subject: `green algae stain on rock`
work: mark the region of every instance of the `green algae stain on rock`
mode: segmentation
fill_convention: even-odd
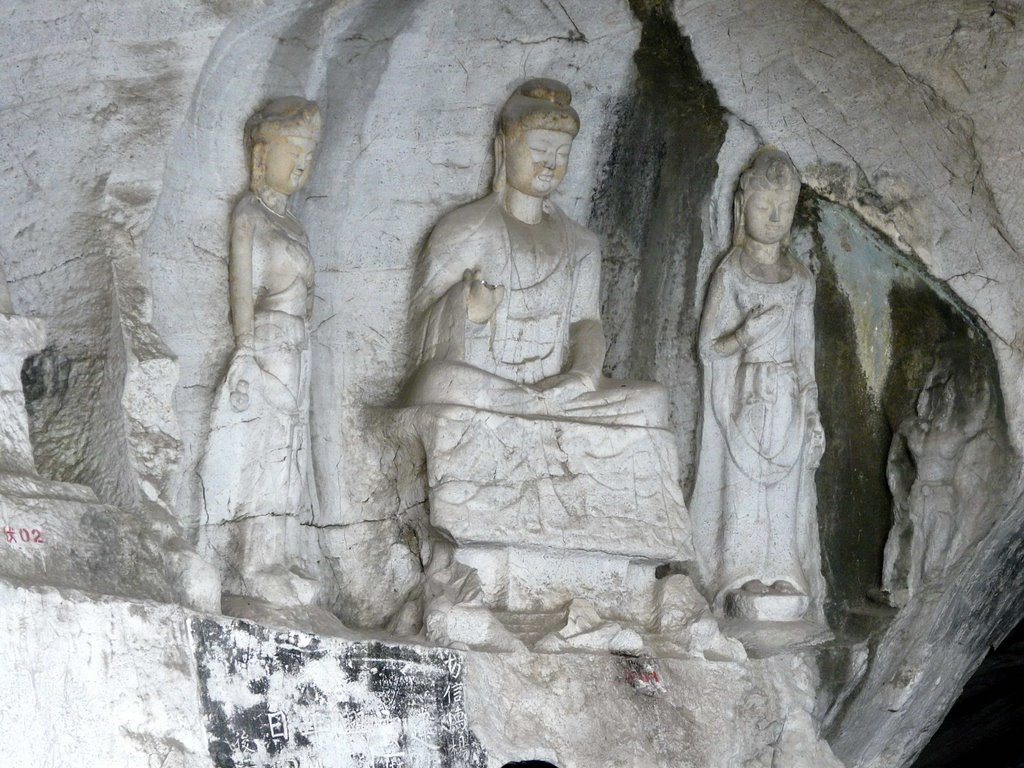
[[[899,269],[892,258],[891,247],[872,233],[848,210],[826,203],[821,206],[820,233],[824,250],[829,256],[828,262],[835,275],[836,286],[845,294],[852,322],[858,360],[871,394],[878,399],[884,386],[890,360],[892,333],[888,295],[890,286],[904,277],[905,270]]]
[[[820,409],[828,445],[816,478],[823,565],[830,598],[828,617],[836,631],[858,634],[871,627],[858,619],[858,609],[865,606],[867,592],[880,584],[883,551],[892,523],[892,498],[886,479],[887,459],[894,429],[912,412],[930,370],[942,361],[988,381],[989,390],[998,393],[994,355],[979,322],[946,287],[847,209],[804,190],[794,232],[794,246],[816,270],[816,368]]]
[[[890,495],[886,486],[884,464],[892,434],[873,394],[862,361],[857,332],[857,314],[849,297],[849,292],[836,265],[837,258],[851,257],[832,230],[834,219],[823,212],[823,201],[804,191],[794,233],[794,243],[811,243],[808,259],[816,268],[815,332],[816,336],[815,362],[821,418],[826,437],[826,449],[816,476],[822,568],[830,595],[826,610],[830,624],[839,632],[845,631],[849,608],[863,600],[868,589],[879,581],[882,563],[882,551],[889,526]],[[829,250],[837,246],[839,254]]]

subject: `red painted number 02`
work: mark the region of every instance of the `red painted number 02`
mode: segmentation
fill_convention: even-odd
[[[3,528],[4,539],[8,543],[17,543],[19,542],[26,543],[40,544],[44,542],[42,531],[38,529],[32,529],[22,528],[18,529],[8,526]]]

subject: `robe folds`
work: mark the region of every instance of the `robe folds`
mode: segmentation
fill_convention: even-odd
[[[458,361],[516,383],[531,384],[563,372],[570,359],[570,326],[584,319],[600,320],[600,250],[596,235],[569,219],[556,205],[545,201],[545,215],[559,242],[556,254],[533,254],[513,241],[515,223],[504,210],[499,193],[494,193],[447,214],[436,226],[429,239],[420,266],[416,290],[412,299],[413,353],[418,364],[429,360]],[[484,281],[505,287],[505,297],[489,323],[477,324],[467,320],[462,276],[465,270],[479,270]]]
[[[820,458],[820,444],[815,445],[810,432],[817,422],[817,389],[814,376],[814,277],[807,268],[785,252],[781,258],[790,260],[791,277],[779,283],[766,283],[746,273],[737,247],[721,261],[712,278],[702,316],[698,346],[703,369],[703,402],[700,450],[694,491],[689,504],[697,552],[706,588],[719,608],[727,592],[757,578],[769,586],[778,579],[788,582],[812,598],[812,611],[820,614],[825,589],[821,574],[814,474]],[[725,355],[715,343],[736,333],[750,314],[771,306],[782,308],[781,321],[761,333],[742,335],[747,345]]]

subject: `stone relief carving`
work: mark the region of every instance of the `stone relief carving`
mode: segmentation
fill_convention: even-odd
[[[576,650],[637,652],[645,645],[645,633],[671,632],[679,640],[672,652],[728,658],[742,656],[742,649],[722,638],[701,597],[695,606],[688,576],[655,580],[657,565],[693,559],[673,434],[668,429],[666,392],[656,383],[608,381],[601,374],[605,349],[599,309],[600,257],[596,235],[572,221],[548,199],[566,173],[572,142],[580,126],[567,86],[541,78],[523,83],[503,106],[496,143],[496,178],[492,194],[444,216],[428,240],[411,309],[419,365],[407,389],[409,426],[425,456],[429,505],[423,621],[427,636],[438,643],[508,650],[527,645],[549,652]]]
[[[667,400],[663,388],[652,383],[609,381],[601,376],[606,346],[599,312],[600,252],[596,235],[568,218],[549,198],[565,175],[573,140],[581,126],[567,87],[556,81],[536,78],[521,85],[503,107],[495,143],[496,170],[493,193],[445,216],[431,234],[421,264],[412,304],[412,322],[419,367],[409,386],[410,404],[454,404],[512,414],[549,415],[645,426],[667,426]]]
[[[703,312],[699,336],[699,353],[703,368],[703,422],[696,481],[691,503],[695,543],[708,591],[718,609],[737,618],[777,621],[800,619],[814,600],[820,610],[823,594],[817,526],[814,474],[825,447],[819,418],[814,368],[814,275],[787,250],[788,238],[800,187],[799,172],[785,153],[766,146],[757,152],[741,176],[734,202],[734,243],[712,276]]]
[[[978,538],[992,521],[978,518],[991,505],[985,497],[995,490],[987,480],[1001,468],[992,425],[994,407],[991,384],[970,367],[947,357],[934,363],[917,398],[915,412],[902,421],[893,436],[887,464],[887,478],[893,498],[893,526],[885,547],[881,591],[871,596],[895,607],[903,606],[926,585],[942,579],[967,546]]]
[[[102,503],[89,486],[52,480],[39,474],[30,437],[26,392],[38,394],[59,379],[57,353],[46,345],[47,330],[44,320],[15,314],[2,268],[0,271],[0,461],[0,579],[10,577],[26,582],[178,603],[209,612],[219,609],[220,581],[214,569],[199,557],[184,539],[179,526],[154,505],[119,507]]]
[[[229,268],[231,321],[236,344],[214,404],[208,444],[200,470],[206,514],[203,539],[207,555],[222,566],[225,592],[283,605],[312,603],[319,585],[302,563],[298,544],[300,523],[311,522],[318,501],[310,472],[309,450],[310,364],[309,318],[312,306],[314,269],[303,225],[288,208],[289,198],[305,184],[322,127],[318,105],[295,96],[274,100],[249,120],[244,131],[251,164],[251,188],[232,212]]]
[[[145,37],[150,44],[99,45],[85,51],[66,23],[46,18],[46,8],[16,20],[30,34],[20,35],[24,59],[10,76],[18,78],[19,107],[7,122],[15,160],[7,176],[12,193],[3,241],[18,250],[26,277],[45,269],[54,275],[39,280],[38,292],[54,296],[35,305],[56,315],[73,312],[79,302],[107,306],[104,275],[112,248],[98,225],[109,219],[134,237],[142,234],[153,207],[145,198],[176,202],[197,177],[180,169],[197,168],[197,174],[216,175],[201,150],[203,141],[218,147],[225,132],[217,115],[229,115],[256,90],[307,77],[321,84],[325,107],[351,101],[353,110],[374,120],[354,121],[352,129],[334,137],[360,153],[365,171],[361,179],[345,179],[363,187],[376,169],[409,166],[410,154],[436,161],[445,140],[464,145],[466,135],[452,128],[475,123],[472,98],[492,81],[505,81],[518,66],[550,64],[585,81],[593,100],[607,106],[602,117],[635,146],[656,148],[659,137],[677,138],[678,133],[644,130],[665,113],[644,111],[643,92],[691,91],[700,86],[706,92],[691,101],[702,122],[729,121],[729,137],[707,141],[708,165],[726,170],[743,142],[733,138],[740,130],[768,135],[793,125],[793,152],[799,151],[800,162],[818,160],[820,189],[841,183],[826,175],[850,170],[849,204],[875,208],[875,217],[902,246],[935,257],[926,261],[978,312],[998,349],[1019,439],[1020,389],[1012,385],[1022,368],[1019,352],[1020,313],[1013,302],[1022,283],[1018,260],[1021,225],[1012,214],[1020,193],[1011,162],[997,162],[1012,149],[1013,120],[1005,120],[998,92],[985,83],[1016,80],[1001,75],[1014,64],[1014,56],[970,56],[979,48],[1012,53],[1020,38],[1012,34],[1016,12],[1009,4],[973,9],[950,8],[948,13],[914,14],[912,6],[903,22],[882,3],[846,4],[791,4],[752,15],[742,3],[616,3],[602,2],[565,4],[564,8],[509,14],[507,4],[363,4],[341,7],[328,4],[286,3],[268,13],[238,4],[188,3],[184,13],[169,14],[162,29],[153,30],[151,9],[140,3],[123,4],[114,15],[93,9],[81,25],[86,33],[98,30],[109,16],[119,23],[112,37],[130,42]],[[848,737],[843,752],[853,761],[899,764],[914,748],[885,745],[886,728],[924,736],[949,687],[957,686],[959,673],[923,674],[921,687],[932,686],[935,695],[909,699],[911,718],[901,718],[878,707],[845,728],[827,727],[818,718],[844,674],[833,664],[827,684],[796,685],[790,658],[745,665],[680,664],[658,669],[666,679],[666,699],[654,704],[645,696],[636,707],[626,684],[622,695],[605,679],[612,662],[596,664],[576,657],[494,659],[485,654],[469,654],[466,662],[474,666],[466,678],[477,686],[468,691],[467,710],[493,751],[490,759],[501,765],[513,747],[528,744],[531,757],[542,757],[554,764],[750,764],[831,765],[831,761],[810,757],[819,732]],[[203,712],[190,717],[196,697],[196,652],[182,626],[182,613],[144,604],[90,600],[66,591],[32,591],[4,583],[3,596],[8,653],[5,698],[16,701],[31,689],[46,704],[19,708],[9,726],[11,747],[28,763],[49,761],[33,752],[58,753],[72,744],[86,761],[89,750],[98,764],[131,764],[151,759],[156,746],[167,764],[208,761],[209,755],[191,752],[204,733]],[[624,475],[611,490],[622,495],[597,504],[594,525],[624,525],[630,520],[610,513],[631,503],[628,491],[644,484],[625,477],[633,457],[665,456],[645,446],[658,445],[656,433],[612,413],[622,427],[593,420],[562,427],[561,414],[576,398],[540,392],[539,383],[575,366],[573,362],[531,383],[539,393],[527,393],[527,412],[539,400],[548,399],[540,418],[523,419],[519,408],[497,412],[466,409],[467,436],[448,468],[431,453],[435,502],[442,487],[451,488],[451,527],[437,526],[461,545],[474,536],[483,541],[479,528],[463,536],[456,529],[456,512],[472,515],[489,512],[474,493],[477,488],[495,489],[498,483],[479,484],[478,479],[514,466],[518,455],[545,462],[544,467],[500,475],[509,500],[516,501],[516,481],[522,476],[527,494],[542,497],[512,521],[529,520],[522,528],[503,522],[496,528],[505,542],[519,529],[535,537],[548,560],[518,561],[535,585],[539,562],[550,563],[552,575],[566,561],[550,543],[562,537],[560,546],[583,550],[596,540],[566,509],[565,499],[582,499],[581,483],[592,477],[595,492],[615,469]],[[407,195],[392,194],[399,185],[383,183],[346,212],[354,219],[377,205],[384,213],[431,210],[432,199],[452,193],[448,181],[473,174],[438,162],[435,172],[400,181]],[[608,627],[605,616],[610,606],[581,598],[572,605],[564,629],[548,635],[547,647],[586,642],[595,647],[628,647],[633,640]],[[394,374],[400,353],[384,342],[382,354],[368,349],[367,335],[354,331],[352,345],[332,344],[338,370],[349,371],[372,356],[381,362],[366,366],[365,382],[350,388],[354,399],[341,399],[354,422],[363,415],[359,395],[372,387],[375,378]],[[255,647],[242,629],[237,656],[224,655],[224,668],[234,676],[231,703],[241,708],[252,704],[261,683]],[[894,655],[911,648],[910,638],[934,635],[933,658],[964,638],[946,638],[942,626],[921,620],[886,638],[880,649]],[[683,588],[690,584],[682,573],[671,573],[657,583],[681,582],[680,592],[659,601],[663,621],[674,616],[684,628],[707,606]],[[312,658],[307,671],[315,672],[314,650],[283,635],[258,649],[288,665],[289,674]],[[382,281],[404,278],[404,250],[382,235],[396,255],[392,261],[376,252],[358,262],[368,272],[380,272]],[[333,717],[396,705],[387,695],[374,698],[340,697],[311,704],[333,708]],[[208,400],[209,380],[196,387],[191,378],[176,392],[182,413]],[[1008,579],[1013,575],[990,567],[954,570],[944,578],[984,585],[996,575]],[[719,202],[709,186],[686,185],[686,194],[698,199],[680,210],[697,223],[706,201]],[[653,478],[640,498],[655,497],[661,485],[671,486],[653,459],[639,463]],[[469,273],[469,290],[496,286],[510,292],[512,279]],[[993,619],[981,615],[977,624],[996,623],[997,605],[978,598],[978,589],[962,591],[961,602],[989,607]],[[401,726],[395,741],[409,753],[425,748],[405,735],[423,736],[423,730]],[[352,667],[320,665],[326,682],[353,681]],[[478,309],[493,302],[467,301],[466,321],[496,328]],[[339,490],[339,529],[368,517],[342,507],[349,498]],[[109,330],[107,316],[95,324],[98,340],[87,351],[101,358]],[[259,723],[261,736],[281,744],[283,719]],[[636,528],[619,531],[624,558],[637,551]],[[195,334],[200,359],[216,341],[215,327]],[[362,244],[388,232],[386,226],[361,229],[351,241]],[[173,272],[188,272],[179,259],[153,270],[157,283]],[[778,700],[813,709],[814,721],[792,716]],[[663,71],[634,77],[629,65],[646,59]],[[297,751],[306,723],[293,722],[287,751]],[[319,754],[302,752],[303,765],[336,759],[325,746]],[[915,34],[923,31],[915,16],[935,16],[936,35]],[[942,72],[937,75],[926,58],[944,44]],[[215,196],[198,195],[198,207],[208,206],[221,224],[228,216],[209,203]],[[637,193],[636,219],[651,215],[651,203]],[[649,166],[652,178],[667,169],[654,149]],[[185,319],[181,306],[172,305],[165,328]],[[409,231],[427,222],[405,215],[416,223],[397,233],[406,245],[413,239]],[[186,209],[166,226],[188,232]],[[479,457],[501,458],[509,453],[509,458],[484,468],[472,465]],[[314,738],[319,746],[352,732],[342,730]],[[374,558],[350,557],[369,571],[380,572]],[[553,511],[565,514],[555,526],[550,515],[534,514],[548,504]],[[258,706],[248,706],[253,722],[264,713],[265,689]],[[104,531],[111,539],[127,537],[129,530],[112,526]],[[540,592],[507,590],[524,604]],[[495,440],[493,453],[477,451],[477,440]],[[902,45],[907,39],[936,39],[934,46]],[[68,227],[47,222],[46,209],[62,211],[58,219]],[[325,216],[344,221],[334,205],[324,204]],[[113,760],[110,745],[128,745],[116,754],[140,755]],[[105,398],[116,404],[119,388],[114,380]],[[166,171],[151,170],[153,156],[165,159]],[[82,395],[68,399],[69,408],[89,405]],[[940,26],[956,18],[956,39]],[[379,755],[381,762],[401,763],[403,755]],[[369,325],[391,339],[394,326]],[[65,297],[61,281],[82,284]],[[248,760],[247,743],[240,740],[238,761]],[[639,448],[625,448],[620,435],[629,435]],[[656,540],[666,527],[651,527],[646,533]],[[637,237],[657,234],[657,228],[645,225]],[[301,217],[319,243],[312,217]],[[895,119],[887,119],[887,105],[898,105]],[[222,231],[203,222],[192,230]],[[219,266],[217,257],[200,260],[204,266]],[[611,466],[598,476],[598,457]],[[686,36],[667,34],[685,23]],[[31,99],[42,90],[58,99]],[[159,685],[137,686],[140,675]],[[623,588],[623,604],[637,593]],[[100,525],[108,518],[105,509],[96,513]],[[654,260],[664,256],[663,248],[652,248]],[[972,449],[969,444],[957,452],[962,459]],[[594,562],[607,563],[605,555],[594,553]],[[391,323],[401,313],[387,307]],[[830,54],[848,54],[827,65]],[[496,306],[511,306],[508,293]],[[361,300],[374,290],[355,290]],[[807,80],[816,81],[809,101]],[[669,486],[666,505],[676,504]],[[169,396],[158,403],[172,411]],[[49,237],[34,236],[32,230],[48,231]],[[969,653],[957,653],[967,668]],[[971,57],[978,62],[974,68],[963,66]],[[980,244],[974,253],[968,247],[973,239]],[[336,409],[330,407],[324,418],[334,418]],[[455,98],[437,99],[441,90]],[[253,658],[250,670],[237,670]],[[280,710],[267,707],[268,719]],[[530,438],[530,448],[515,453]],[[207,434],[197,437],[200,451]],[[603,711],[616,712],[614,723]],[[480,577],[481,592],[490,583]],[[465,475],[453,473],[458,462]],[[311,686],[309,699],[321,692]],[[126,70],[141,77],[123,78]],[[977,645],[987,646],[979,632]],[[467,72],[463,86],[460,67]],[[373,135],[361,136],[363,126]],[[142,143],[150,152],[137,152]],[[44,737],[57,732],[59,740]]]

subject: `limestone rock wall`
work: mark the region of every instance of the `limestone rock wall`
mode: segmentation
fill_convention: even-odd
[[[0,685],[6,703],[0,710],[12,735],[4,749],[4,766],[74,765],[90,768],[160,765],[175,768],[294,766],[332,767],[497,768],[517,759],[546,759],[563,768],[684,766],[691,768],[839,767],[824,743],[816,741],[806,702],[815,680],[806,658],[786,657],[749,664],[687,660],[647,661],[610,656],[465,653],[452,650],[329,637],[196,614],[180,607],[89,596],[72,590],[17,586],[0,580],[0,635],[8,651],[9,668]],[[18,644],[18,636],[36,639]]]
[[[1017,4],[801,0],[715,2],[350,0],[120,2],[85,5],[47,0],[14,7],[0,26],[4,49],[0,130],[9,153],[0,167],[8,194],[0,216],[0,255],[17,311],[47,319],[51,348],[26,368],[35,450],[44,474],[93,486],[102,500],[174,515],[188,530],[199,522],[201,493],[194,471],[203,449],[210,405],[231,345],[226,293],[227,214],[247,183],[241,138],[244,121],[267,97],[296,93],[318,100],[327,128],[310,184],[299,202],[318,270],[314,317],[314,453],[321,508],[307,535],[310,550],[322,548],[339,612],[351,625],[382,626],[417,582],[419,562],[402,535],[403,515],[424,501],[391,484],[401,459],[378,442],[371,406],[392,404],[407,370],[406,305],[415,256],[440,215],[488,189],[495,112],[513,84],[539,73],[569,82],[584,124],[558,201],[572,217],[599,229],[609,243],[604,303],[616,375],[655,376],[671,388],[684,478],[692,469],[699,385],[690,345],[709,272],[730,238],[731,198],[739,169],[757,142],[775,142],[791,154],[814,191],[853,210],[944,284],[979,319],[995,354],[1009,441],[1024,447],[1022,267],[1019,92],[1022,45]],[[971,668],[1021,611],[1017,536],[1024,513],[1013,480],[991,533],[957,564],[957,576],[850,655],[835,687],[821,696],[837,751],[848,765],[905,765],[932,731]]]
[[[1011,297],[1019,294],[1022,273],[1014,246],[1002,236],[1002,218],[980,168],[973,135],[960,110],[944,101],[930,85],[910,77],[832,12],[812,0],[795,0],[772,6],[767,19],[750,4],[738,1],[710,6],[680,2],[675,5],[676,18],[693,42],[695,54],[706,77],[714,84],[724,107],[754,130],[761,139],[783,145],[801,168],[808,168],[809,183],[842,199],[918,257],[972,307],[991,330],[1004,381],[1014,381],[1022,363],[1017,337],[1020,327],[1019,311]],[[1007,399],[1008,418],[1015,434],[1021,434],[1022,406],[1011,397]],[[843,184],[835,175],[840,168],[850,172],[852,180]],[[842,66],[836,66],[833,50],[843,51]]]
[[[140,376],[139,367],[126,361],[132,354],[151,360],[170,357],[155,341],[145,351],[137,338],[133,354],[120,328],[125,311],[140,300],[131,294],[129,261],[137,258],[162,187],[170,140],[185,114],[199,72],[228,19],[241,5],[193,2],[162,4],[158,9],[144,2],[82,7],[59,1],[18,5],[5,15],[0,33],[5,41],[2,81],[4,104],[0,124],[8,155],[1,170],[7,195],[0,223],[0,252],[17,312],[46,318],[51,348],[48,358],[61,374],[37,393],[35,441],[38,460],[47,475],[92,485],[104,500],[129,504],[141,495],[137,474],[140,460],[129,436],[132,417],[153,420],[156,415],[140,416],[138,399],[148,397],[124,379]],[[162,487],[177,458],[155,457],[149,482]],[[155,392],[175,378],[172,366],[156,374]],[[163,423],[150,429],[158,443],[175,430]],[[155,405],[165,421],[171,419],[167,401]],[[115,288],[115,263],[121,263],[119,288]]]
[[[407,371],[406,315],[413,265],[429,231],[441,214],[485,192],[491,183],[494,119],[511,86],[528,74],[541,73],[571,83],[584,128],[573,149],[572,171],[560,191],[559,203],[575,219],[586,220],[597,175],[605,159],[611,109],[630,85],[639,27],[629,8],[620,2],[543,4],[424,2],[278,3],[271,9],[237,15],[221,37],[196,83],[193,101],[170,144],[163,190],[141,248],[154,290],[154,324],[179,361],[180,375],[174,402],[185,450],[175,510],[187,526],[198,522],[202,494],[193,472],[204,446],[210,406],[231,345],[227,306],[227,243],[229,210],[248,182],[241,139],[244,120],[268,97],[296,92],[319,101],[326,127],[311,181],[297,207],[308,233],[317,270],[313,324],[313,441],[320,510],[306,546],[317,547],[316,534],[329,554],[323,569],[343,597],[337,601],[344,619],[358,626],[383,624],[414,584],[415,555],[399,544],[398,516],[408,502],[379,487],[379,476],[394,471],[391,456],[368,418],[365,406],[393,404]]]
[[[1015,6],[889,4],[825,4],[797,0],[765,6],[750,2],[675,3],[675,16],[692,41],[695,56],[725,108],[758,139],[779,144],[794,157],[812,188],[850,207],[944,282],[980,319],[995,352],[1010,439],[1019,452],[1022,433],[1020,317],[1016,300],[1024,274],[1006,214],[1020,194],[1007,179],[1015,161],[1006,162],[1006,136],[1019,129],[1019,121],[1003,113],[1003,89],[1012,89],[1016,58],[1004,54],[1019,49]],[[922,746],[987,648],[1013,627],[1020,612],[1019,558],[1013,534],[1024,518],[1016,473],[1005,479],[1004,501],[994,509],[964,511],[998,520],[986,538],[958,563],[948,583],[900,614],[888,629],[848,659],[845,688],[839,692],[830,716],[837,755],[849,765],[904,765]]]

